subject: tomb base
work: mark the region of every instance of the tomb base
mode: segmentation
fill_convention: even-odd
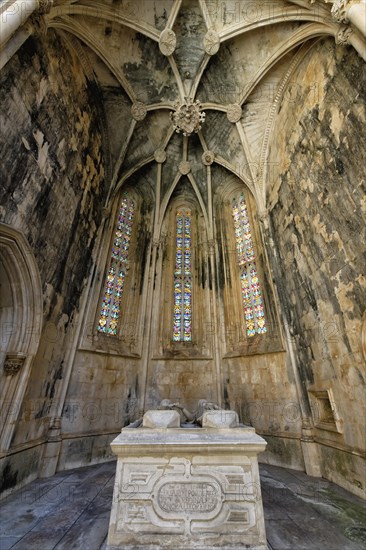
[[[236,549],[247,548],[259,550],[267,550],[257,456],[266,446],[265,440],[256,434],[253,428],[240,426],[233,428],[124,428],[119,436],[111,444],[112,450],[118,457],[113,500],[108,537],[108,549],[161,550],[165,549],[184,550]]]

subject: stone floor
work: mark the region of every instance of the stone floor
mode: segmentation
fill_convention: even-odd
[[[115,470],[115,462],[57,473],[53,478],[37,480],[3,500],[0,504],[1,531],[0,538],[0,549],[35,550],[105,550]],[[306,476],[301,472],[262,464],[260,470],[269,550],[353,550],[366,548],[366,523],[365,502],[326,480]]]

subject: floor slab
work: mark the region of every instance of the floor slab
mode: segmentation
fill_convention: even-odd
[[[110,462],[84,468],[62,472],[49,479],[36,480],[3,500],[0,504],[1,527],[0,536],[0,550],[105,550],[113,490],[115,470],[115,462]],[[365,502],[327,480],[310,477],[304,473],[265,464],[260,466],[261,482],[268,546],[269,550],[355,550],[364,550],[366,546],[366,519]]]

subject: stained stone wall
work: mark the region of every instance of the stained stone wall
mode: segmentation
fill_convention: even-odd
[[[0,220],[22,232],[29,243],[29,253],[35,256],[42,284],[44,309],[43,330],[37,355],[34,359],[20,415],[7,456],[1,460],[2,488],[7,489],[37,475],[43,448],[40,444],[47,439],[50,417],[58,415],[58,398],[63,381],[67,378],[68,355],[79,326],[80,297],[92,264],[92,252],[101,218],[105,190],[101,119],[98,115],[98,91],[86,77],[78,59],[67,43],[50,31],[46,36],[30,37],[1,72],[0,101],[2,108],[0,127],[1,155]],[[9,326],[1,326],[2,331],[9,330]],[[30,325],[28,332],[34,330]]]
[[[43,301],[43,327],[37,353],[32,362],[10,446],[0,448],[2,489],[10,489],[38,475],[111,458],[109,443],[122,427],[167,397],[194,408],[200,398],[212,399],[238,411],[240,420],[253,425],[269,442],[262,460],[321,474],[360,494],[363,489],[365,350],[365,189],[363,136],[365,124],[365,74],[363,62],[352,49],[326,39],[318,43],[320,27],[308,25],[315,14],[303,13],[303,24],[297,14],[253,27],[218,14],[213,20],[222,31],[220,50],[209,61],[204,49],[206,27],[197,2],[170,3],[130,2],[132,28],[110,20],[112,3],[116,16],[125,3],[104,1],[96,18],[86,4],[58,2],[42,22],[37,18],[30,24],[35,31],[1,71],[1,153],[0,221],[23,233],[29,245],[29,255],[38,269]],[[117,337],[98,335],[97,324],[120,193],[129,188],[137,195],[136,230],[131,242],[131,267],[123,296],[121,322]],[[246,189],[268,329],[268,333],[249,338],[245,334],[230,202],[233,190]],[[181,199],[194,210],[194,343],[172,343],[173,270],[175,249],[174,210]],[[203,103],[207,115],[200,134],[185,139],[173,131],[170,114],[176,100],[190,92]],[[160,32],[171,19],[177,42],[175,57],[166,58]],[[237,102],[243,102],[240,120],[230,122],[230,113]],[[1,317],[1,344],[9,341],[9,326]],[[9,272],[0,271],[3,280],[2,295],[12,283]],[[8,312],[15,299],[8,300],[3,303]],[[201,156],[208,148],[211,165]],[[262,165],[269,145],[268,167]],[[300,40],[301,24],[308,29]],[[329,20],[322,30],[329,34]]]
[[[365,483],[363,466],[365,418],[365,358],[362,351],[362,318],[366,307],[365,278],[365,149],[361,137],[365,126],[365,103],[366,75],[363,62],[352,49],[337,49],[329,39],[311,51],[292,78],[304,91],[316,88],[316,95],[304,93],[281,105],[271,145],[270,161],[273,167],[273,179],[270,183],[269,198],[272,237],[279,257],[272,256],[274,273],[285,317],[289,327],[289,344],[293,347],[301,380],[315,426],[315,439],[318,443],[322,475],[361,494]]]

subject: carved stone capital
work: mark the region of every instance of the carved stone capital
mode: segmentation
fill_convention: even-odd
[[[102,218],[105,219],[109,218],[111,211],[111,210],[110,206],[106,207],[105,205],[103,208],[102,206]]]
[[[176,36],[174,32],[170,29],[164,29],[161,33],[159,40],[159,48],[162,54],[166,56],[168,56],[172,55],[175,50],[176,46]]]
[[[164,163],[166,160],[166,153],[164,149],[157,149],[154,153],[154,157],[156,162],[160,164]]]
[[[214,161],[215,156],[213,152],[209,150],[208,150],[204,152],[202,156],[202,163],[207,166],[212,165]]]
[[[347,17],[347,9],[349,1],[350,0],[335,0],[332,5],[331,12],[333,19],[339,23],[348,23],[349,21]]]
[[[190,162],[188,161],[181,161],[179,165],[179,171],[182,175],[186,175],[190,172],[191,168]]]
[[[4,372],[5,376],[15,376],[19,372],[25,361],[26,357],[25,355],[21,354],[7,354],[4,364]]]
[[[142,121],[146,117],[147,111],[145,104],[141,102],[136,102],[132,105],[131,109],[131,113],[134,120],[138,121]]]
[[[39,0],[39,4],[38,13],[42,15],[47,14],[48,14],[53,6],[53,0]]]
[[[343,45],[341,46],[349,45],[350,43],[350,37],[353,32],[352,28],[351,27],[346,25],[342,25],[339,29],[335,36],[335,41],[337,45]]]
[[[208,253],[211,255],[215,253],[216,243],[217,242],[213,239],[209,239],[207,245],[208,243]]]
[[[217,53],[219,49],[220,45],[220,39],[219,34],[215,31],[211,29],[206,34],[204,38],[204,43],[203,41],[205,52],[209,55],[213,55]]]
[[[269,213],[267,209],[261,210],[258,214],[260,221],[264,223],[268,221],[269,217]]]
[[[240,105],[238,104],[232,104],[228,106],[227,111],[227,117],[228,119],[231,123],[235,123],[239,121],[242,115],[242,109]]]

